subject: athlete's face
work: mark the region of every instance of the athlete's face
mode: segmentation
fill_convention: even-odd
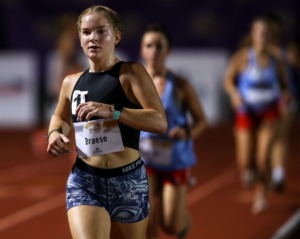
[[[167,41],[165,37],[162,33],[156,32],[148,32],[146,33],[145,33],[142,39],[141,46],[141,56],[147,65],[148,64],[154,65],[159,64],[164,64],[167,56],[170,52],[170,48]]]
[[[116,32],[113,28],[111,24],[105,16],[104,14],[98,13],[91,13],[86,15],[82,18],[79,35],[80,39],[81,46],[83,49],[85,54],[91,59],[97,59],[102,57],[109,56],[114,53],[114,49],[120,39],[120,32]]]
[[[266,23],[262,21],[257,21],[253,23],[252,28],[251,34],[252,38],[253,44],[266,45],[268,40],[268,27]]]

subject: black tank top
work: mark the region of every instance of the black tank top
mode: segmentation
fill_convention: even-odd
[[[92,101],[97,102],[108,104],[114,104],[115,109],[130,108],[138,109],[142,107],[132,103],[129,99],[128,99],[123,90],[119,80],[119,72],[123,62],[121,61],[116,63],[112,68],[104,72],[89,72],[89,70],[84,71],[76,83],[73,90],[71,100],[72,115],[72,119],[73,123],[78,122],[75,113],[76,108],[80,103]],[[118,122],[120,129],[121,134],[124,147],[129,147],[138,150],[139,148],[139,143],[140,131],[119,122]],[[99,117],[92,117],[91,120],[99,119]]]

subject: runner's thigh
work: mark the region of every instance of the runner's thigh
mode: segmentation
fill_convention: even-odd
[[[111,232],[110,239],[145,239],[147,226],[148,222],[148,217],[147,217],[142,220],[138,222],[132,223],[111,222]]]
[[[103,208],[97,206],[93,206],[83,205],[84,206],[79,206],[71,208],[68,212],[68,216],[69,224],[72,236],[73,239],[109,239],[110,230],[111,226],[110,217],[107,211]]]

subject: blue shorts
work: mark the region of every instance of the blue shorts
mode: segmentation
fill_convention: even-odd
[[[102,169],[93,167],[87,164],[79,158],[77,158],[67,181],[67,194],[66,198],[67,206],[67,210],[75,206],[86,205],[98,206],[106,209],[110,215],[112,221],[115,221],[125,223],[132,223],[140,221],[148,216],[150,207],[149,204],[149,193],[147,173],[142,161],[140,158],[132,163],[119,168],[109,169]]]

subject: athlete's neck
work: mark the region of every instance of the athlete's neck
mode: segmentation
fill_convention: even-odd
[[[117,57],[113,56],[113,57],[106,59],[102,59],[98,61],[90,61],[90,67],[89,72],[103,72],[108,70],[114,66],[119,60]]]
[[[265,55],[267,52],[267,47],[266,49],[265,45],[254,45],[253,48],[256,54],[259,55]]]
[[[168,71],[166,67],[164,66],[166,65],[161,65],[163,66],[146,66],[147,71],[152,78],[157,76],[164,77],[166,76]]]

